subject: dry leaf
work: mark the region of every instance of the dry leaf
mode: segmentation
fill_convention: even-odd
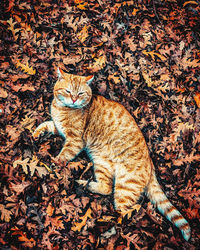
[[[0,98],[7,98],[8,94],[6,90],[0,87]]]
[[[96,72],[103,68],[104,68],[105,64],[106,66],[107,59],[105,54],[102,53],[98,56],[100,57],[95,57],[94,60],[95,62],[89,65],[88,70],[89,68],[92,72]]]
[[[50,218],[53,214],[55,209],[54,208],[50,202],[47,207],[46,211],[49,217],[50,215]]]
[[[89,207],[88,209],[84,216],[79,217],[79,220],[81,220],[81,222],[75,222],[73,228],[72,226],[71,230],[76,231],[81,231],[82,227],[86,225],[86,220],[87,222],[88,218],[92,218],[91,213],[92,215],[92,211]]]
[[[166,57],[154,51],[149,51],[149,52],[145,50],[142,51],[143,54],[148,56],[149,54],[151,56],[154,61],[156,57],[154,56],[156,56],[162,60],[162,61],[166,61]]]
[[[13,182],[10,186],[10,189],[15,192],[17,196],[21,193],[23,193],[25,188],[29,186],[30,185],[32,184],[29,182],[23,182],[19,184],[14,184]]]
[[[16,60],[16,67],[19,68],[20,67],[24,72],[29,74],[30,75],[35,75],[36,74],[36,70],[29,66],[28,62],[25,64],[22,63],[18,60]]]
[[[199,109],[200,107],[200,93],[196,93],[194,97],[194,99]]]
[[[81,42],[82,43],[84,43],[88,36],[88,26],[85,25],[79,33],[77,34],[78,38]]]
[[[11,219],[12,213],[9,209],[8,211],[3,204],[0,204],[0,208],[1,218],[2,221],[9,222]]]
[[[199,3],[195,1],[186,1],[185,3],[184,1],[183,7],[184,7],[189,4],[191,4],[198,5]]]
[[[22,231],[16,227],[15,227],[11,229],[12,233],[12,235],[16,235],[18,236],[18,240],[22,242],[24,242],[24,244],[23,245],[30,248],[33,248],[36,244],[35,240],[32,238],[28,238],[25,232]]]

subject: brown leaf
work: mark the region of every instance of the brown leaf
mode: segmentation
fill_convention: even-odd
[[[22,231],[16,227],[15,227],[11,229],[12,233],[12,235],[18,235],[18,240],[24,243],[21,244],[26,247],[30,247],[31,248],[35,246],[36,244],[35,240],[32,238],[29,239],[26,234],[26,233]]]
[[[0,204],[0,208],[1,218],[2,221],[9,222],[11,219],[12,212],[9,210],[7,210],[3,204]]]
[[[23,182],[19,184],[12,184],[10,185],[10,189],[14,191],[15,192],[17,196],[21,193],[25,191],[23,190],[32,183],[29,182]]]
[[[84,25],[84,26],[81,31],[77,34],[78,38],[81,42],[82,43],[84,43],[88,36],[88,26]]]
[[[53,207],[51,203],[49,203],[47,207],[46,211],[49,217],[50,216],[51,217],[53,215],[55,208]]]
[[[91,208],[88,208],[87,212],[85,213],[86,214],[78,218],[82,221],[80,222],[75,222],[73,228],[72,226],[71,230],[76,231],[81,231],[82,227],[86,225],[86,220],[87,222],[88,218],[92,218],[91,213],[92,215],[92,211]]]
[[[0,98],[7,98],[8,94],[6,90],[0,87]]]
[[[20,91],[24,92],[25,91],[35,91],[35,87],[28,84],[21,85],[19,84],[17,85],[12,85],[12,89],[17,92]]]
[[[198,108],[200,108],[200,93],[196,93],[194,97],[194,99],[196,103]]]

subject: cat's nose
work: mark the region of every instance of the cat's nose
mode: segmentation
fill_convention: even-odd
[[[77,98],[73,97],[71,97],[73,104],[77,101]]]

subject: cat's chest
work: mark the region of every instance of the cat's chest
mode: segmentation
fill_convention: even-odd
[[[78,110],[74,110],[67,108],[62,108],[64,109],[58,108],[57,109],[56,105],[52,105],[51,110],[51,116],[55,125],[56,129],[57,129],[58,133],[66,139],[71,131],[76,131],[77,136],[81,137],[83,132],[84,126],[84,121],[82,112]]]
[[[62,120],[60,116],[58,115],[52,115],[52,118],[54,122],[56,128],[58,132],[62,137],[66,138],[64,125]]]

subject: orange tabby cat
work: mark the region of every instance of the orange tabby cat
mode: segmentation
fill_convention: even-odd
[[[146,143],[141,131],[137,125],[134,119],[124,107],[118,103],[108,100],[101,96],[92,95],[91,89],[89,85],[93,78],[92,76],[86,77],[67,74],[58,68],[58,79],[54,88],[54,99],[52,103],[51,110],[52,121],[45,122],[38,126],[33,134],[34,138],[45,132],[58,133],[65,138],[65,143],[60,153],[57,157],[59,161],[70,161],[82,150],[86,148],[93,161],[94,165],[95,180],[88,183],[89,191],[105,195],[111,194],[114,187],[114,203],[116,210],[123,214],[131,210],[138,200],[142,192],[145,191],[151,202],[157,206],[158,210],[180,229],[186,241],[190,238],[190,227],[188,223],[173,205],[169,201],[161,189],[155,175],[154,167],[150,158]],[[79,184],[86,184],[88,181],[79,180]]]

